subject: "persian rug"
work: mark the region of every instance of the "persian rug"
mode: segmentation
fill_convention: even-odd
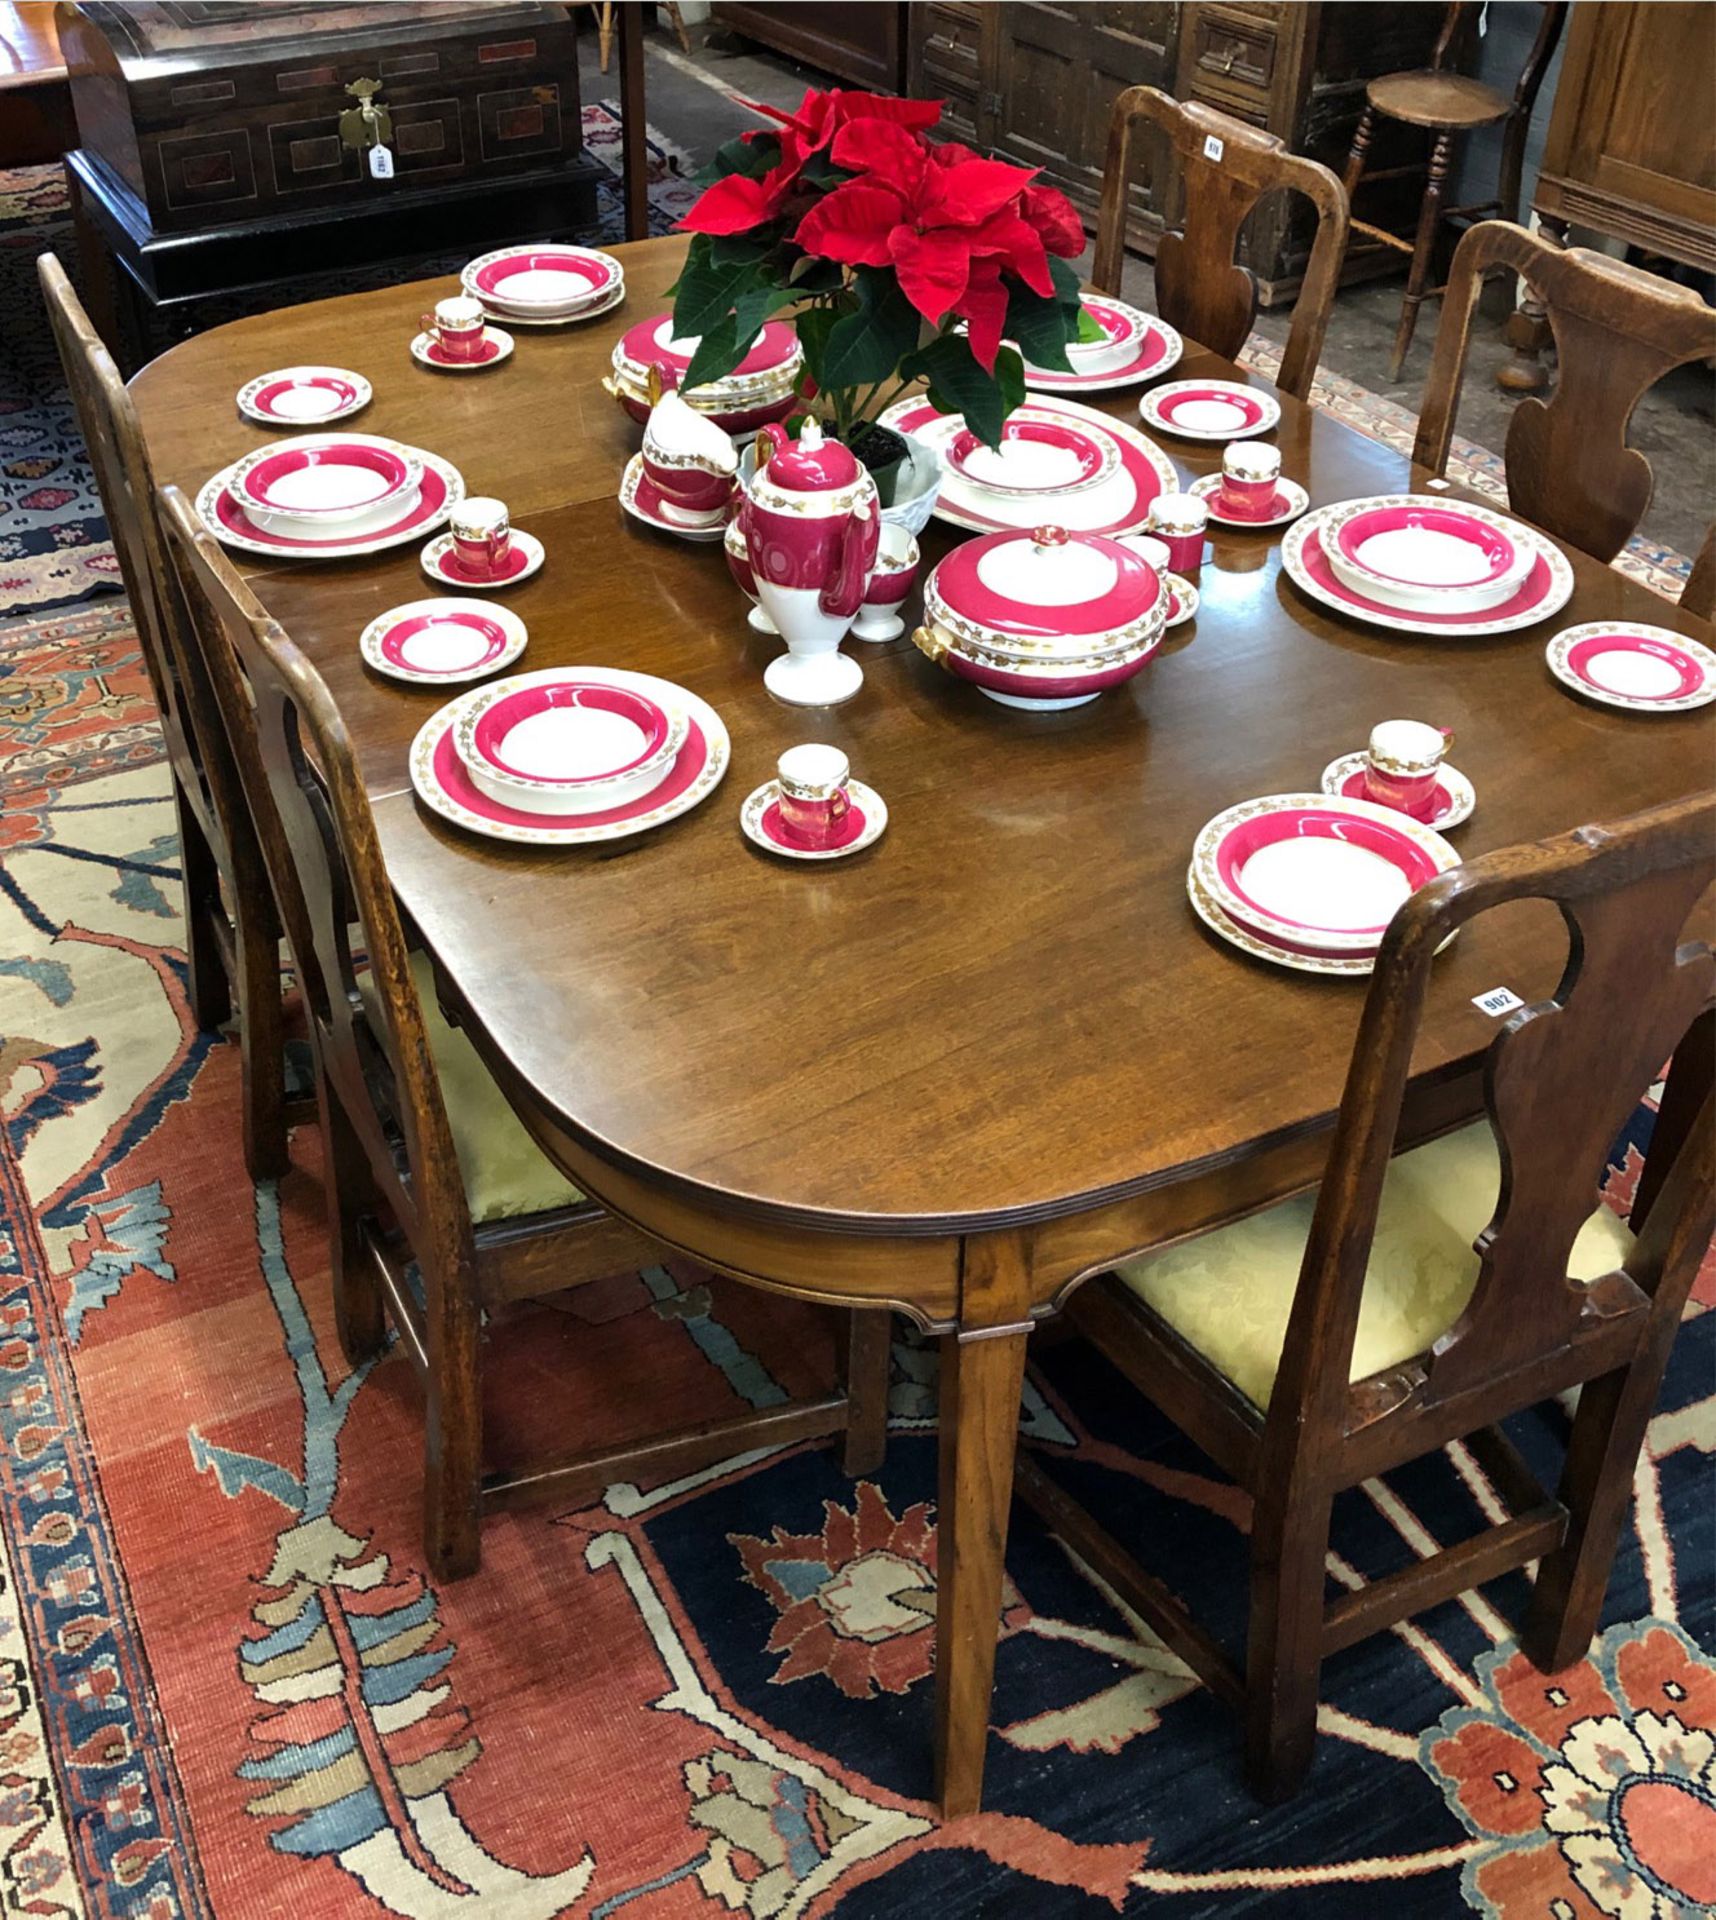
[[[1716,1265],[1699,1282],[1650,1431],[1600,1637],[1586,1661],[1550,1679],[1521,1662],[1505,1620],[1524,1589],[1516,1577],[1447,1604],[1328,1663],[1316,1771],[1300,1800],[1264,1809],[1242,1787],[1237,1726],[1103,1583],[1020,1509],[1013,1518],[983,1814],[941,1823],[929,1799],[935,1549],[936,1349],[899,1331],[884,1470],[854,1485],[818,1446],[756,1453],[660,1484],[614,1484],[598,1502],[491,1519],[478,1576],[438,1586],[418,1548],[420,1429],[414,1375],[397,1353],[353,1373],[334,1340],[315,1129],[300,1129],[286,1177],[253,1187],[239,1157],[236,1047],[190,1021],[171,805],[144,677],[118,604],[11,623],[0,640],[0,1912],[62,1920],[899,1920],[1098,1920],[1098,1916],[1691,1920],[1716,1904]],[[822,1315],[668,1261],[494,1320],[487,1333],[493,1452],[633,1437],[645,1422],[770,1405],[829,1376],[830,1330]],[[1232,1641],[1239,1634],[1247,1503],[1089,1348],[1071,1341],[1035,1357],[1024,1401],[1022,1440]],[[1461,1447],[1344,1498],[1327,1567],[1332,1589],[1359,1587],[1494,1513],[1495,1493]],[[1626,1212],[1652,1121],[1648,1102],[1616,1145],[1605,1198]],[[1516,1423],[1517,1443],[1549,1472],[1566,1416],[1553,1404]]]
[[[63,172],[57,165],[0,171],[0,616],[67,606],[121,585],[117,564],[37,286],[35,258],[45,248],[56,250],[75,278],[79,275]],[[604,170],[597,182],[598,235],[611,243],[624,235],[619,109],[614,101],[595,101],[582,107],[584,146]],[[653,127],[647,129],[650,232],[668,233],[697,195],[689,183],[693,162]],[[297,296],[303,300],[432,273],[454,273],[469,255],[467,249],[441,258],[361,273],[330,274],[303,281]],[[205,328],[279,302],[278,289],[248,300],[224,299],[199,306],[195,325]]]

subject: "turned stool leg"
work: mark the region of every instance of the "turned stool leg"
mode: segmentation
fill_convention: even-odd
[[[1414,332],[1418,311],[1429,283],[1434,246],[1439,227],[1452,142],[1450,133],[1446,129],[1437,134],[1429,165],[1425,192],[1400,320],[1389,369],[1389,380],[1398,381]]]
[[[1376,116],[1375,109],[1367,103],[1358,123],[1349,153],[1343,182],[1349,201],[1353,200],[1365,166],[1374,132]]]

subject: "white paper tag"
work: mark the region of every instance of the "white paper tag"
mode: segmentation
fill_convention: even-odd
[[[1521,998],[1505,987],[1497,987],[1473,998],[1472,1004],[1492,1017],[1501,1017],[1519,1008],[1524,1004]]]
[[[1222,161],[1225,149],[1223,139],[1212,134],[1206,136],[1203,146],[1203,157],[1207,160],[1217,163]]]
[[[394,177],[394,162],[390,149],[384,146],[377,146],[370,149],[368,155],[369,169],[373,178],[380,179],[389,179]]]

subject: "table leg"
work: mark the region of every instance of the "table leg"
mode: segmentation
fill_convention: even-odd
[[[1002,1601],[1002,1580],[1028,1327],[950,1333],[942,1338],[940,1375],[936,1747],[938,1795],[945,1818],[976,1812],[980,1804],[996,1648]]]

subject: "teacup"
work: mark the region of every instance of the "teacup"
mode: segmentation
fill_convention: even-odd
[[[1406,719],[1382,722],[1372,729],[1363,772],[1365,798],[1421,819],[1428,819],[1435,810],[1438,769],[1454,735],[1450,730]]]
[[[1275,505],[1281,467],[1281,451],[1275,446],[1248,440],[1230,444],[1223,451],[1220,501],[1223,511],[1237,517],[1264,519],[1270,517]]]
[[[724,511],[733,493],[738,463],[737,451],[725,430],[692,408],[676,391],[668,390],[652,409],[643,436],[642,454],[645,474],[656,490],[668,517],[711,519]]]
[[[1203,500],[1189,493],[1174,492],[1159,495],[1152,504],[1146,522],[1147,530],[1168,548],[1170,570],[1194,583],[1201,566],[1208,522],[1208,508]]]
[[[918,542],[907,528],[885,521],[881,528],[877,556],[855,624],[851,630],[852,638],[881,643],[895,638],[904,632],[904,623],[895,609],[905,600],[917,578],[920,560]]]
[[[784,837],[806,848],[826,848],[837,836],[851,806],[848,783],[850,768],[847,755],[836,747],[820,744],[805,744],[786,750],[777,763],[781,831]]]
[[[755,631],[776,636],[780,630],[760,604],[745,534],[739,520],[735,519],[729,522],[724,535],[724,550],[729,571],[741,590],[752,603],[747,621]]]
[[[432,313],[425,313],[420,320],[422,329],[449,360],[468,363],[481,357],[486,341],[484,311],[479,301],[471,296],[457,295],[438,300]]]
[[[458,568],[475,578],[484,579],[495,577],[504,565],[513,541],[507,506],[497,498],[477,496],[467,498],[450,512],[449,522]]]

